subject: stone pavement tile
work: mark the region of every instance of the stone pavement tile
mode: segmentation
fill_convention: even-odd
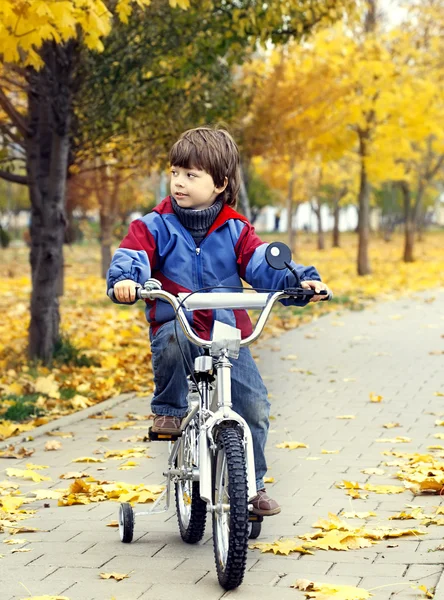
[[[12,554],[13,547],[7,550],[2,548],[2,552],[1,552],[4,556],[1,560],[0,568],[0,572],[3,570],[7,570],[9,566],[20,568],[24,569],[26,565],[32,564],[38,560],[43,556],[43,553],[34,552],[31,548],[30,552],[21,553],[16,553]],[[44,569],[45,568],[49,567],[53,565],[44,565]]]
[[[149,557],[144,563],[145,567],[153,570],[158,569],[162,571],[170,571],[170,572],[178,567],[184,562],[183,558],[165,558]],[[106,572],[129,572],[134,568],[135,564],[140,564],[131,556],[127,556],[122,554],[114,557],[113,559],[106,563]],[[198,570],[209,570],[213,568],[214,562],[201,559],[194,562],[194,568]]]
[[[200,582],[196,585],[171,583],[155,584],[146,592],[137,599],[139,600],[170,600],[173,598],[191,598],[194,600],[218,600],[223,597],[226,592],[218,583],[215,575],[214,581]],[[250,586],[245,589],[251,589]]]
[[[135,543],[127,544],[123,544],[117,536],[112,541],[105,543],[98,543],[92,546],[90,550],[84,552],[84,556],[87,556],[91,553],[99,555],[101,554],[106,555],[112,554],[114,557],[124,553],[127,557],[144,557],[148,558],[158,553],[166,546],[166,542],[157,542],[155,543],[144,537]]]
[[[63,542],[43,541],[38,542],[33,539],[25,538],[29,540],[25,546],[19,546],[21,547],[32,548],[33,552],[40,554],[53,553],[74,554],[78,555],[82,554],[96,545],[94,542],[80,542],[70,541],[70,543]]]
[[[30,577],[29,578],[24,572],[20,578],[18,575],[16,580],[12,580],[8,575],[7,580],[2,576],[1,596],[2,600],[8,599],[11,597],[18,598],[21,600],[28,597],[49,595],[50,596],[63,595],[69,586],[66,582],[61,581],[50,584],[45,581],[39,581]]]
[[[65,595],[71,600],[104,600],[110,598],[117,600],[134,600],[142,596],[150,587],[150,583],[133,583],[130,578],[121,581],[96,579],[98,580],[83,582],[78,581],[73,583],[69,588],[65,590]]]
[[[290,571],[278,581],[277,587],[282,588],[290,587],[298,579],[309,579],[321,583],[336,584],[356,586],[360,585],[361,577],[353,574],[336,576],[337,575],[314,573],[307,577],[307,571],[304,570],[302,566],[298,565],[296,569]]]
[[[305,573],[310,574],[327,573],[331,568],[333,564],[332,562],[327,562],[305,563],[302,567],[299,563],[299,560],[292,560],[288,557],[284,556],[273,556],[264,554],[251,568],[249,571],[254,572],[270,572],[278,574],[294,573],[299,569]]]
[[[339,551],[332,550],[322,551],[323,550],[315,551],[314,555],[305,554],[300,557],[300,560],[304,563],[329,561],[333,563],[352,563],[361,561],[370,564],[376,560],[377,554],[374,546],[372,549],[368,548],[364,548],[359,550]]]
[[[72,567],[61,567],[47,577],[44,581],[68,581],[73,583],[77,581],[96,581],[99,577],[101,572],[118,572],[130,575],[129,581],[135,584],[150,585],[156,583],[163,583],[172,579],[172,571],[167,568],[151,567],[149,561],[135,560],[130,570],[117,571],[106,567],[97,569]],[[189,584],[197,583],[207,575],[208,571],[203,569],[197,570],[183,570],[174,573],[174,582]]]
[[[110,550],[103,552],[98,553],[93,551],[83,554],[77,555],[75,558],[75,565],[79,567],[85,567],[98,568],[103,566],[116,556],[117,553]],[[72,566],[74,560],[73,555],[65,552],[63,553],[58,553],[46,552],[44,555],[40,556],[37,560],[33,561],[33,565],[45,567],[50,566],[56,566],[60,567],[65,566]],[[134,561],[133,557],[131,560]]]
[[[402,577],[405,573],[406,569],[406,565],[402,564],[381,564],[365,563],[363,560],[354,562],[352,569],[349,563],[340,563],[334,564],[332,568],[329,572],[329,575],[346,575],[351,573],[349,572],[356,572],[362,577],[368,576],[383,577],[396,577],[394,576]]]
[[[180,558],[172,559],[170,560],[182,561],[175,568],[175,570],[185,570],[189,569],[194,570],[206,570],[210,572],[215,572],[215,561],[214,556],[212,552],[205,556],[202,555],[194,558],[191,551],[188,559],[184,560]],[[249,552],[246,564],[246,570],[249,570],[257,562],[257,558],[250,553]]]
[[[237,598],[241,600],[256,600],[261,597],[267,600],[301,600],[305,598],[305,594],[288,586],[288,590],[282,587],[266,587],[260,592],[256,587],[250,586],[245,586],[241,585],[239,588],[226,592],[223,598],[228,598],[232,599]]]
[[[405,577],[409,580],[416,581],[420,584],[424,583],[428,587],[435,587],[441,575],[442,571],[442,563],[438,565],[409,565],[405,574]]]
[[[431,564],[442,565],[442,558],[435,555],[438,553],[405,552],[401,551],[397,553],[390,553],[390,555],[386,552],[377,555],[376,562],[377,563],[389,562],[391,564],[414,564],[418,565],[427,564]]]
[[[377,600],[423,600],[424,596],[421,597],[420,591],[416,590],[416,595],[412,593],[411,582],[399,577],[373,577],[369,576],[363,578],[358,586],[368,591],[373,594],[372,599]]]
[[[46,568],[27,566],[27,568],[8,565],[4,565],[2,559],[2,565],[0,565],[1,598],[8,598],[8,595],[20,595],[23,597],[27,596],[25,586],[34,593],[34,587],[38,587],[42,590],[45,586],[41,585],[43,579],[54,571],[55,567]],[[65,584],[63,589],[67,589]],[[46,586],[46,590],[50,589]]]
[[[419,544],[418,550],[422,552],[433,552],[439,556],[444,564],[444,531],[443,536],[441,543],[435,539],[434,540],[430,540],[425,537],[420,539],[423,540]],[[439,550],[436,549],[439,548]]]

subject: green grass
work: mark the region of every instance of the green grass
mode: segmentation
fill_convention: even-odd
[[[41,415],[45,412],[43,410],[35,407],[35,403],[39,396],[39,394],[31,394],[27,395],[8,395],[1,400],[14,402],[1,417],[2,419],[14,421],[23,421],[32,417],[36,417]]]
[[[53,364],[61,364],[79,367],[84,367],[97,366],[97,362],[83,354],[69,339],[68,337],[62,335],[60,339],[56,344],[53,356]]]

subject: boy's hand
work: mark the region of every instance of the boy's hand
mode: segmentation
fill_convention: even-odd
[[[114,285],[114,294],[116,299],[120,302],[125,303],[134,302],[136,297],[136,290],[137,284],[132,280],[126,279],[128,280],[122,280],[118,282]]]
[[[329,292],[328,286],[322,282],[315,280],[309,280],[301,282],[301,287],[305,289],[313,289],[317,293],[322,290],[326,290]],[[325,299],[325,295],[315,295],[309,299],[310,302],[317,302]]]

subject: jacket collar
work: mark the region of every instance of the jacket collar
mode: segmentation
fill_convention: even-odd
[[[224,204],[218,216],[207,233],[207,236],[219,227],[229,220],[233,219],[237,219],[242,221],[248,223],[247,218],[236,211],[232,208],[225,204]],[[172,197],[168,196],[163,200],[155,207],[152,211],[162,215],[169,214],[175,214],[172,205],[171,198]]]

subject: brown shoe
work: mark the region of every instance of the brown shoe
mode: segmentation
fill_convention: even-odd
[[[257,491],[257,495],[249,502],[252,506],[252,512],[257,515],[262,516],[270,516],[275,515],[281,512],[281,508],[277,502],[273,499],[267,495],[265,488]]]
[[[181,426],[182,418],[173,416],[165,415],[155,415],[152,426],[151,430],[155,433],[160,433],[177,435],[181,433]]]

